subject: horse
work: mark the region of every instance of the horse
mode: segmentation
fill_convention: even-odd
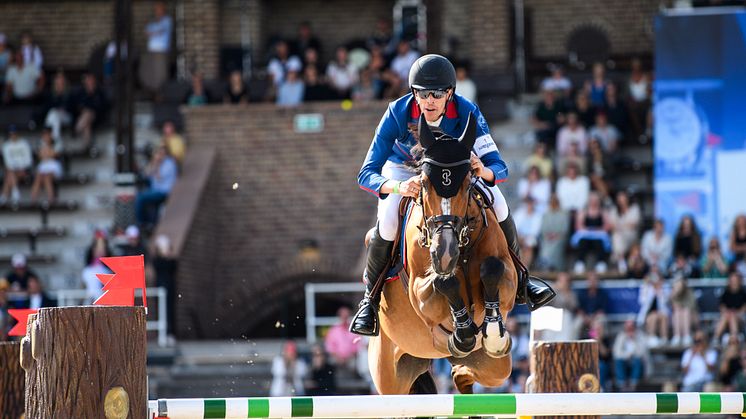
[[[518,272],[492,206],[490,190],[470,172],[470,154],[476,140],[476,124],[471,114],[462,135],[458,140],[444,135],[436,139],[423,117],[418,123],[419,144],[424,150],[418,161],[422,186],[418,198],[411,204],[406,223],[401,226],[404,231],[404,268],[400,273],[401,280],[385,283],[380,304],[380,334],[369,341],[369,366],[375,387],[380,394],[415,394],[438,393],[429,369],[432,359],[447,358],[452,365],[452,380],[460,393],[472,393],[475,382],[488,387],[500,386],[511,372],[511,338],[503,324],[515,302]]]

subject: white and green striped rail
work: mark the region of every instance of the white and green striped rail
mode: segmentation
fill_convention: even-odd
[[[149,402],[149,418],[190,419],[286,418],[366,418],[434,416],[488,416],[507,417],[526,416],[597,415],[738,414],[746,413],[746,393],[554,393],[550,394],[504,394],[448,395],[368,396],[336,396],[312,397],[199,399],[161,399]]]

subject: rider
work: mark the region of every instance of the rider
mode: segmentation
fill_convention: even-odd
[[[414,159],[410,151],[417,141],[413,133],[420,115],[424,115],[425,120],[434,132],[440,132],[454,138],[460,138],[470,114],[477,120],[477,137],[471,157],[471,168],[475,175],[482,178],[494,195],[494,207],[499,223],[513,252],[517,255],[519,251],[516,227],[504,198],[496,184],[505,181],[508,176],[508,170],[490,134],[488,126],[477,105],[455,93],[456,77],[454,67],[448,59],[435,53],[420,57],[412,66],[409,73],[410,93],[390,103],[379,125],[358,176],[359,187],[378,197],[377,223],[368,246],[365,275],[366,293],[350,326],[350,331],[357,334],[374,336],[378,334],[378,309],[381,287],[376,288],[377,281],[383,280],[398,228],[399,218],[399,203],[403,196],[416,197],[420,189],[420,178],[411,167],[404,164]],[[520,275],[516,303],[525,303],[524,294],[534,308],[548,303],[555,294],[548,286],[534,283]]]

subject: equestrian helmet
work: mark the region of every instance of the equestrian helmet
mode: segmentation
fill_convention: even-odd
[[[437,54],[427,54],[417,59],[412,66],[409,72],[409,85],[410,89],[442,89],[455,88],[456,84],[456,73],[453,64],[446,58]]]

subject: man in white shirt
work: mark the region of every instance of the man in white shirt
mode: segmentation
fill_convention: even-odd
[[[477,88],[475,83],[470,79],[468,75],[468,71],[465,65],[461,64],[456,67],[456,75],[457,79],[456,86],[456,93],[466,98],[470,101],[476,103],[477,101]]]
[[[5,174],[3,184],[2,193],[0,196],[0,205],[5,203],[9,196],[12,202],[17,203],[20,199],[20,193],[18,189],[18,182],[27,176],[30,169],[33,163],[31,148],[26,140],[18,137],[15,126],[11,125],[8,130],[9,134],[8,140],[3,144],[2,151],[3,159],[5,167]]]
[[[157,1],[154,5],[154,13],[155,19],[146,25],[145,31],[148,38],[147,47],[147,53],[142,59],[139,70],[140,80],[143,86],[155,94],[168,77],[169,57],[173,25],[171,17],[166,14],[166,7],[165,3],[161,1]]]
[[[644,233],[641,243],[641,253],[647,264],[651,266],[656,264],[662,272],[666,272],[670,260],[672,256],[673,248],[673,242],[671,236],[666,233],[664,227],[664,222],[661,218],[654,222],[654,228]]]
[[[577,211],[583,209],[587,204],[590,191],[590,183],[587,177],[578,174],[579,170],[577,166],[573,163],[568,163],[566,169],[566,175],[559,179],[556,186],[556,193],[560,203],[561,209],[569,211]]]
[[[694,336],[694,342],[693,346],[685,351],[682,357],[681,364],[683,375],[681,392],[699,392],[703,391],[705,384],[713,380],[717,364],[717,352],[713,349],[708,349],[708,342],[706,336],[703,331],[697,331]]]
[[[414,63],[419,57],[419,53],[412,50],[408,41],[403,40],[399,42],[397,49],[397,54],[391,63],[391,70],[399,81],[401,91],[407,89],[407,83],[410,69]]]
[[[585,155],[588,145],[588,135],[586,129],[579,122],[577,113],[573,112],[569,112],[567,116],[567,124],[558,131],[557,138],[557,153],[558,157],[563,157],[569,154],[572,142],[578,144],[578,149],[581,155]]]
[[[23,53],[19,51],[14,56],[14,62],[7,70],[5,78],[6,86],[4,99],[6,103],[14,102],[21,103],[32,103],[42,92],[44,85],[44,81],[43,72],[33,65],[24,62]]]

